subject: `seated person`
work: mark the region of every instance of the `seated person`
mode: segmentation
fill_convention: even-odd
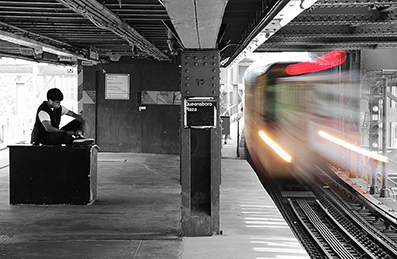
[[[88,139],[83,137],[85,122],[81,115],[79,115],[70,110],[69,110],[60,104],[63,99],[63,95],[61,91],[55,87],[47,91],[47,101],[44,101],[38,108],[35,122],[31,137],[31,143],[35,145],[64,145],[68,146],[79,145],[89,145],[94,143],[94,139]],[[67,115],[76,118],[60,129],[59,128],[62,115]]]

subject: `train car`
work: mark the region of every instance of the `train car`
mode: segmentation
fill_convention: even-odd
[[[344,71],[341,65],[346,61],[346,53],[342,50],[335,50],[320,57],[307,62],[287,62],[256,65],[247,69],[245,77],[245,139],[249,160],[258,172],[265,172],[265,178],[278,179],[283,179],[289,176],[288,170],[292,167],[299,167],[309,173],[315,166],[320,157],[339,167],[349,167],[351,157],[350,150],[334,143],[330,138],[342,139],[349,143],[359,134],[359,130],[354,126],[359,124],[359,105],[356,82],[352,78],[352,71]],[[348,109],[343,105],[349,101]],[[349,118],[347,124],[345,118]]]

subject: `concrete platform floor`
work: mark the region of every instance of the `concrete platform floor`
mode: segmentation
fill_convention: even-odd
[[[47,259],[61,258],[88,259],[226,259],[309,258],[293,234],[249,165],[245,160],[237,159],[237,132],[241,132],[242,127],[237,127],[237,123],[231,123],[231,134],[222,147],[222,179],[220,201],[220,224],[222,235],[207,237],[180,237],[181,203],[179,177],[179,156],[155,154],[113,153],[98,152],[98,198],[92,205],[9,205],[9,180],[8,149],[0,150],[0,258]]]
[[[180,237],[181,201],[179,179],[179,156],[165,155],[122,153],[98,153],[98,199],[91,205],[9,205],[8,182],[8,166],[0,166],[0,258],[83,258],[90,259],[129,258],[136,259],[167,258],[189,259],[218,258],[238,259],[247,258],[257,259],[274,258],[308,258],[306,254],[260,183],[255,174],[246,161],[235,159],[222,159],[221,211],[221,227],[223,234],[209,237]],[[8,149],[0,152],[0,163],[7,162]]]
[[[181,258],[182,248],[179,225],[180,213],[179,157],[170,155],[134,154],[122,154],[100,153],[98,160],[98,198],[92,205],[82,206],[60,205],[9,205],[8,180],[8,167],[0,168],[0,258]],[[4,149],[3,154],[8,152]]]

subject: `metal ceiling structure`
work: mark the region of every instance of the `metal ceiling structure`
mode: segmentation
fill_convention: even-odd
[[[36,0],[6,1],[0,0],[0,57],[12,57],[41,62],[60,64],[76,64],[78,60],[94,62],[115,62],[122,56],[163,60],[173,60],[183,49],[216,49],[220,51],[223,66],[227,66],[261,33],[265,33],[268,37],[254,52],[304,51],[328,51],[338,48],[353,50],[385,48],[395,48],[397,44],[397,0],[374,1],[366,0],[319,0],[285,26],[280,26],[280,11],[293,2],[304,2],[300,0],[112,0]]]
[[[342,48],[345,50],[355,50],[385,48],[397,48],[397,1],[377,1],[349,0],[340,1],[336,0],[319,0],[310,8],[304,12],[283,28],[281,29],[256,51],[262,52],[285,51],[326,51],[338,48]]]

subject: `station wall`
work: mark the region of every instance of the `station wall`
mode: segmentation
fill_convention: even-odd
[[[93,103],[84,103],[83,115],[89,124],[87,136],[94,137],[102,151],[115,152],[158,153],[167,154],[179,154],[180,105],[161,103],[141,104],[141,95],[142,91],[165,92],[175,92],[180,91],[180,71],[176,62],[163,62],[152,60],[135,59],[124,57],[118,62],[93,66],[82,66],[83,77],[79,92],[91,98]],[[117,74],[130,75],[130,89],[129,99],[125,100],[106,99],[105,92],[105,74]]]

